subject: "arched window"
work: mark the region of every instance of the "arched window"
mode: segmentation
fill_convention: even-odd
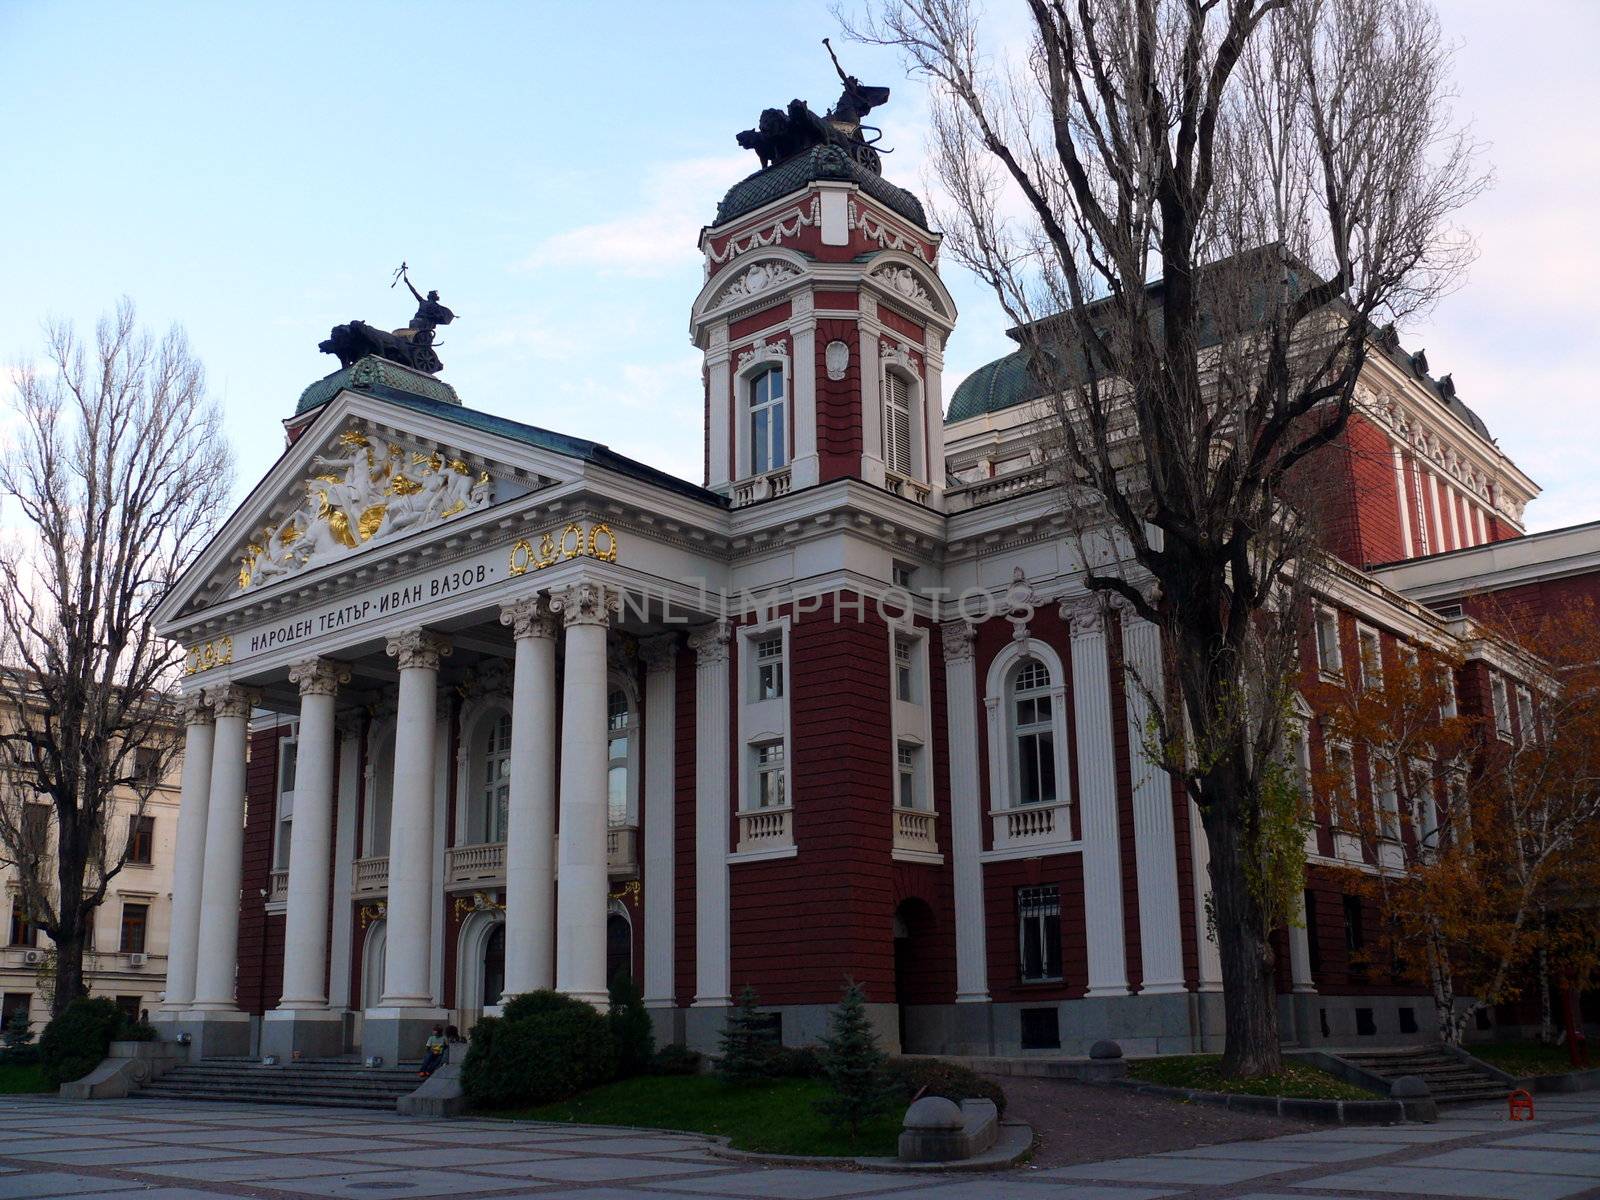
[[[772,366],[753,377],[748,384],[751,458],[751,474],[761,474],[783,467],[787,461],[784,376],[781,366]]]
[[[479,801],[481,806],[482,840],[487,843],[505,842],[508,817],[512,723],[510,713],[502,711],[488,723],[481,756]]]
[[[630,773],[631,755],[636,736],[634,711],[627,690],[613,685],[608,695],[608,823],[614,826],[632,825],[632,794]]]
[[[1014,750],[1013,798],[1016,805],[1053,804],[1058,800],[1052,681],[1048,667],[1036,658],[1024,658],[1013,668],[1008,691],[1009,712]]]
[[[883,402],[883,428],[884,462],[889,471],[908,477],[912,472],[911,409],[911,389],[905,377],[894,371],[885,374]]]

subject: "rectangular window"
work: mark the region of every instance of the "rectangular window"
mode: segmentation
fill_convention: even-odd
[[[900,808],[914,809],[919,808],[917,782],[919,747],[902,742],[897,749],[897,802]]]
[[[38,855],[47,853],[49,828],[52,813],[51,806],[46,803],[31,803],[27,803],[22,815],[22,831],[24,845],[29,852]]]
[[[895,561],[892,565],[892,583],[894,587],[907,591],[912,590],[915,571],[915,567]]]
[[[1360,686],[1364,689],[1382,687],[1382,663],[1380,635],[1376,631],[1358,627],[1358,640],[1360,659]]]
[[[1339,642],[1339,626],[1337,613],[1330,609],[1319,607],[1316,614],[1315,633],[1319,669],[1326,675],[1339,675],[1342,670],[1342,658]]]
[[[1511,721],[1506,680],[1498,674],[1492,674],[1490,682],[1493,715],[1497,734],[1508,741],[1511,736]]]
[[[9,941],[10,946],[35,947],[38,943],[38,929],[29,918],[23,901],[19,896],[12,899]]]
[[[915,640],[908,636],[899,633],[894,640],[894,651],[896,690],[897,698],[903,702],[915,702],[917,698],[916,694],[914,665],[915,659]]]
[[[908,385],[902,377],[892,372],[885,376],[884,411],[884,463],[890,471],[903,476],[912,474],[910,415],[910,398]]]
[[[761,638],[755,642],[755,691],[754,700],[761,701],[783,698],[784,690],[783,634],[778,634]]]
[[[1360,897],[1346,894],[1342,897],[1345,921],[1346,949],[1352,955],[1358,954],[1365,946],[1362,906]]]
[[[128,840],[127,863],[135,865],[151,865],[153,858],[153,849],[155,821],[154,815],[137,814],[130,817]]]
[[[1375,800],[1378,836],[1388,840],[1396,840],[1400,837],[1398,792],[1393,768],[1389,762],[1379,760],[1376,765],[1375,776]]]
[[[124,953],[145,953],[148,912],[148,905],[143,903],[124,902],[122,910],[119,950]]]
[[[1520,741],[1525,744],[1531,741],[1536,737],[1533,699],[1530,690],[1519,685],[1516,690],[1516,699]]]
[[[755,763],[755,803],[757,808],[773,808],[782,807],[786,804],[784,746],[781,741],[754,747]]]
[[[1019,888],[1017,895],[1020,947],[1021,978],[1025,982],[1055,981],[1061,979],[1061,918],[1058,886],[1053,885]]]
[[[1413,761],[1410,768],[1409,785],[1413,826],[1419,849],[1425,855],[1437,849],[1439,826],[1433,776],[1429,763],[1421,759]]]
[[[137,783],[153,786],[160,782],[160,756],[157,750],[151,747],[136,747],[134,755],[134,775]]]

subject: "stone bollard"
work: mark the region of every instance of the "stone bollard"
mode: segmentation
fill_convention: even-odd
[[[1437,1115],[1437,1106],[1431,1095],[1431,1091],[1426,1081],[1418,1075],[1407,1075],[1396,1078],[1390,1085],[1389,1098],[1403,1102],[1407,1120],[1433,1122]]]
[[[1089,1060],[1081,1077],[1092,1081],[1120,1079],[1125,1077],[1127,1068],[1123,1058],[1123,1052],[1119,1043],[1113,1040],[1101,1040],[1093,1043],[1089,1051]]]
[[[903,1161],[916,1162],[952,1161],[965,1156],[963,1133],[965,1122],[960,1106],[947,1098],[929,1095],[915,1100],[906,1111],[898,1147],[899,1158]]]

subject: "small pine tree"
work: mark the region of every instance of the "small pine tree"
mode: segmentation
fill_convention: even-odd
[[[32,1045],[34,1035],[31,1029],[28,1012],[25,1007],[15,1012],[0,1034],[0,1042],[4,1048],[0,1055],[0,1061],[15,1063],[31,1062],[36,1054],[36,1050]]]
[[[726,1083],[744,1086],[766,1078],[769,1040],[763,1017],[759,1010],[759,999],[754,989],[747,984],[741,992],[736,1007],[730,1012],[720,1039],[721,1056],[717,1065],[717,1073]]]
[[[879,1047],[867,1013],[864,994],[860,986],[850,979],[846,984],[841,1001],[830,1016],[830,1034],[823,1039],[823,1070],[831,1095],[818,1103],[818,1111],[836,1125],[846,1127],[852,1146],[862,1126],[886,1110],[890,1101],[891,1087],[887,1072],[887,1058]]]
[[[609,1023],[616,1050],[618,1078],[625,1078],[648,1072],[654,1060],[655,1054],[653,1029],[639,989],[627,971],[621,969],[613,979],[610,988]]]

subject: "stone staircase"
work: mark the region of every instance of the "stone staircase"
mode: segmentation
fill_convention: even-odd
[[[1338,1059],[1389,1082],[1404,1076],[1417,1076],[1427,1083],[1433,1098],[1437,1103],[1503,1101],[1510,1089],[1507,1085],[1457,1059],[1436,1045],[1389,1050],[1347,1050],[1335,1052]]]
[[[367,1069],[357,1060],[329,1059],[268,1066],[250,1058],[212,1058],[176,1067],[132,1094],[138,1098],[195,1100],[324,1106],[395,1112],[396,1101],[420,1085],[414,1065]]]

